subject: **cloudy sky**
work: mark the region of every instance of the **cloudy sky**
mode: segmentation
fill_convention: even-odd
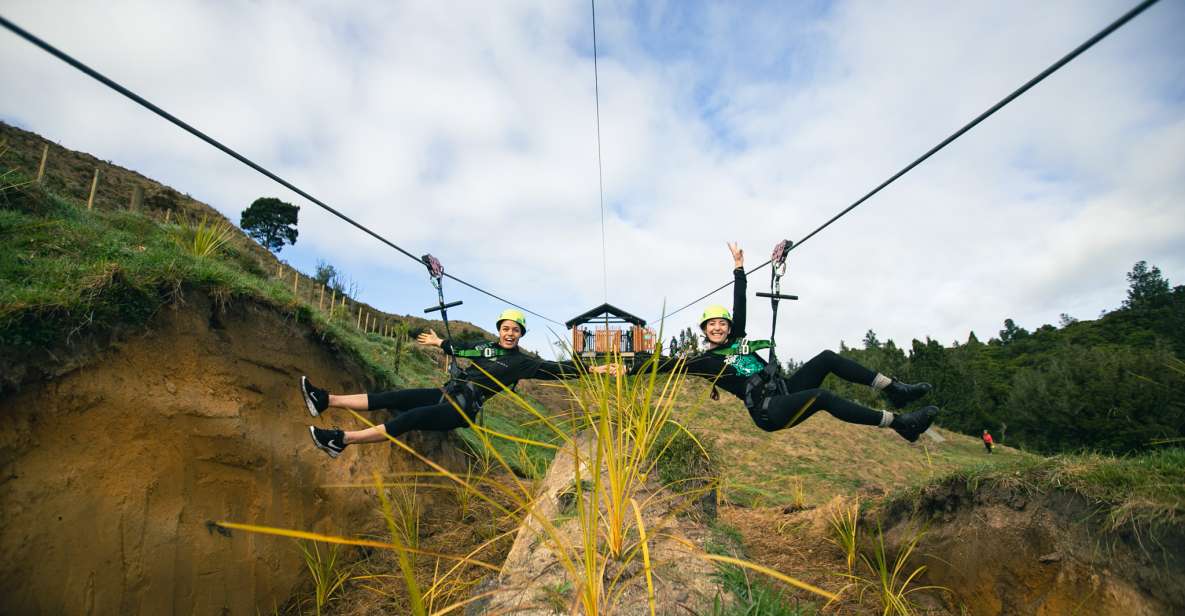
[[[137,2],[93,3],[5,0],[0,13],[413,252],[436,254],[449,272],[561,322],[606,300],[651,321],[730,279],[731,262],[725,241],[740,241],[751,266],[763,262],[778,239],[799,239],[1126,11],[1135,2],[636,2],[601,0],[596,7],[607,261],[603,267],[591,19],[588,2]],[[792,253],[784,290],[802,296],[780,314],[778,336],[784,355],[806,360],[820,349],[858,343],[869,328],[902,344],[927,335],[943,342],[995,335],[1006,317],[1031,330],[1066,313],[1083,320],[1120,305],[1127,286],[1123,275],[1141,258],[1159,266],[1174,284],[1185,283],[1185,17],[1185,2],[1163,1],[927,162]],[[422,267],[5,31],[0,36],[0,119],[132,169],[208,202],[233,219],[257,196],[275,196],[301,205],[299,242],[280,255],[308,273],[324,259],[358,282],[363,299],[394,313],[418,313],[436,300]],[[502,306],[458,285],[445,283],[457,317],[486,325]],[[670,318],[667,331],[693,325],[705,304],[730,302],[725,291]],[[750,296],[750,334],[768,336],[769,306]],[[542,350],[552,324],[533,316],[526,347]],[[768,269],[751,276],[750,293],[768,286]]]

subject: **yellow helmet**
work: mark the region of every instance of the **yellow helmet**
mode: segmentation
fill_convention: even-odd
[[[495,331],[499,328],[502,321],[506,320],[510,320],[520,325],[523,335],[525,335],[527,331],[525,315],[522,311],[511,308],[502,311],[498,317],[495,327]]]
[[[732,317],[728,309],[721,305],[711,305],[706,308],[701,315],[700,324],[701,331],[703,330],[707,321],[718,318],[728,320],[731,327]]]

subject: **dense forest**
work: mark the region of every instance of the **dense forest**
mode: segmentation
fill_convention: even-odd
[[[870,329],[860,350],[841,344],[840,353],[872,368],[908,381],[929,381],[936,389],[926,402],[942,406],[941,426],[976,436],[988,428],[999,442],[1043,453],[1089,450],[1123,453],[1185,441],[1185,286],[1172,287],[1158,268],[1141,261],[1127,275],[1129,287],[1122,306],[1093,320],[1077,320],[1063,314],[1058,326],[1044,325],[1030,333],[1006,318],[1003,329],[984,343],[972,331],[967,341],[946,347],[931,339],[913,340],[910,349],[899,348],[892,340],[880,341]],[[825,386],[879,408],[883,403],[870,390],[831,379]]]

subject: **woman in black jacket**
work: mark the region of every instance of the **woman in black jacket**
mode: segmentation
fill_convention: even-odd
[[[769,345],[768,341],[749,341],[745,339],[746,303],[746,278],[743,264],[743,251],[736,244],[729,243],[734,263],[734,293],[732,314],[721,305],[709,306],[701,315],[700,326],[708,343],[708,350],[685,360],[686,373],[713,381],[713,385],[731,393],[745,402],[753,421],[761,429],[772,432],[797,425],[821,409],[844,422],[891,428],[912,443],[930,426],[938,413],[938,407],[930,406],[903,415],[869,408],[843,398],[821,387],[824,378],[830,373],[850,382],[867,385],[881,391],[895,408],[901,408],[932,390],[928,383],[906,384],[870,370],[829,350],[821,352],[788,377],[772,375],[766,370],[767,362],[754,352]],[[657,370],[661,372],[673,370],[680,360],[673,357],[658,363]],[[771,379],[782,379],[772,394],[766,394],[766,383]],[[634,372],[642,372],[655,366],[642,363]]]
[[[454,349],[450,341],[441,339],[432,329],[416,337],[419,344],[442,347],[446,353],[472,358],[472,362],[458,378],[452,379],[441,388],[409,389],[336,396],[316,387],[305,377],[301,376],[301,394],[311,415],[317,416],[331,406],[356,410],[389,409],[394,416],[384,424],[357,431],[308,427],[314,444],[334,459],[349,445],[382,442],[414,430],[445,431],[468,426],[480,410],[484,401],[502,391],[502,384],[509,389],[522,379],[556,380],[576,377],[581,373],[575,362],[554,362],[530,357],[522,353],[518,345],[519,340],[526,332],[526,318],[519,310],[507,309],[496,320],[497,343],[483,343],[469,349]],[[607,366],[592,366],[589,372],[607,372]]]

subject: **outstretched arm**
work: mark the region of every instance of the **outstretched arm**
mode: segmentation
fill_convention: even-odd
[[[733,300],[732,323],[730,338],[737,339],[744,337],[746,328],[746,305],[747,283],[744,267],[744,253],[738,244],[730,242],[728,245],[734,261],[734,295]]]
[[[440,347],[447,354],[452,354],[455,350],[452,346],[450,341],[439,337],[434,330],[430,329],[422,333],[417,336],[417,343],[427,346],[433,346]]]

